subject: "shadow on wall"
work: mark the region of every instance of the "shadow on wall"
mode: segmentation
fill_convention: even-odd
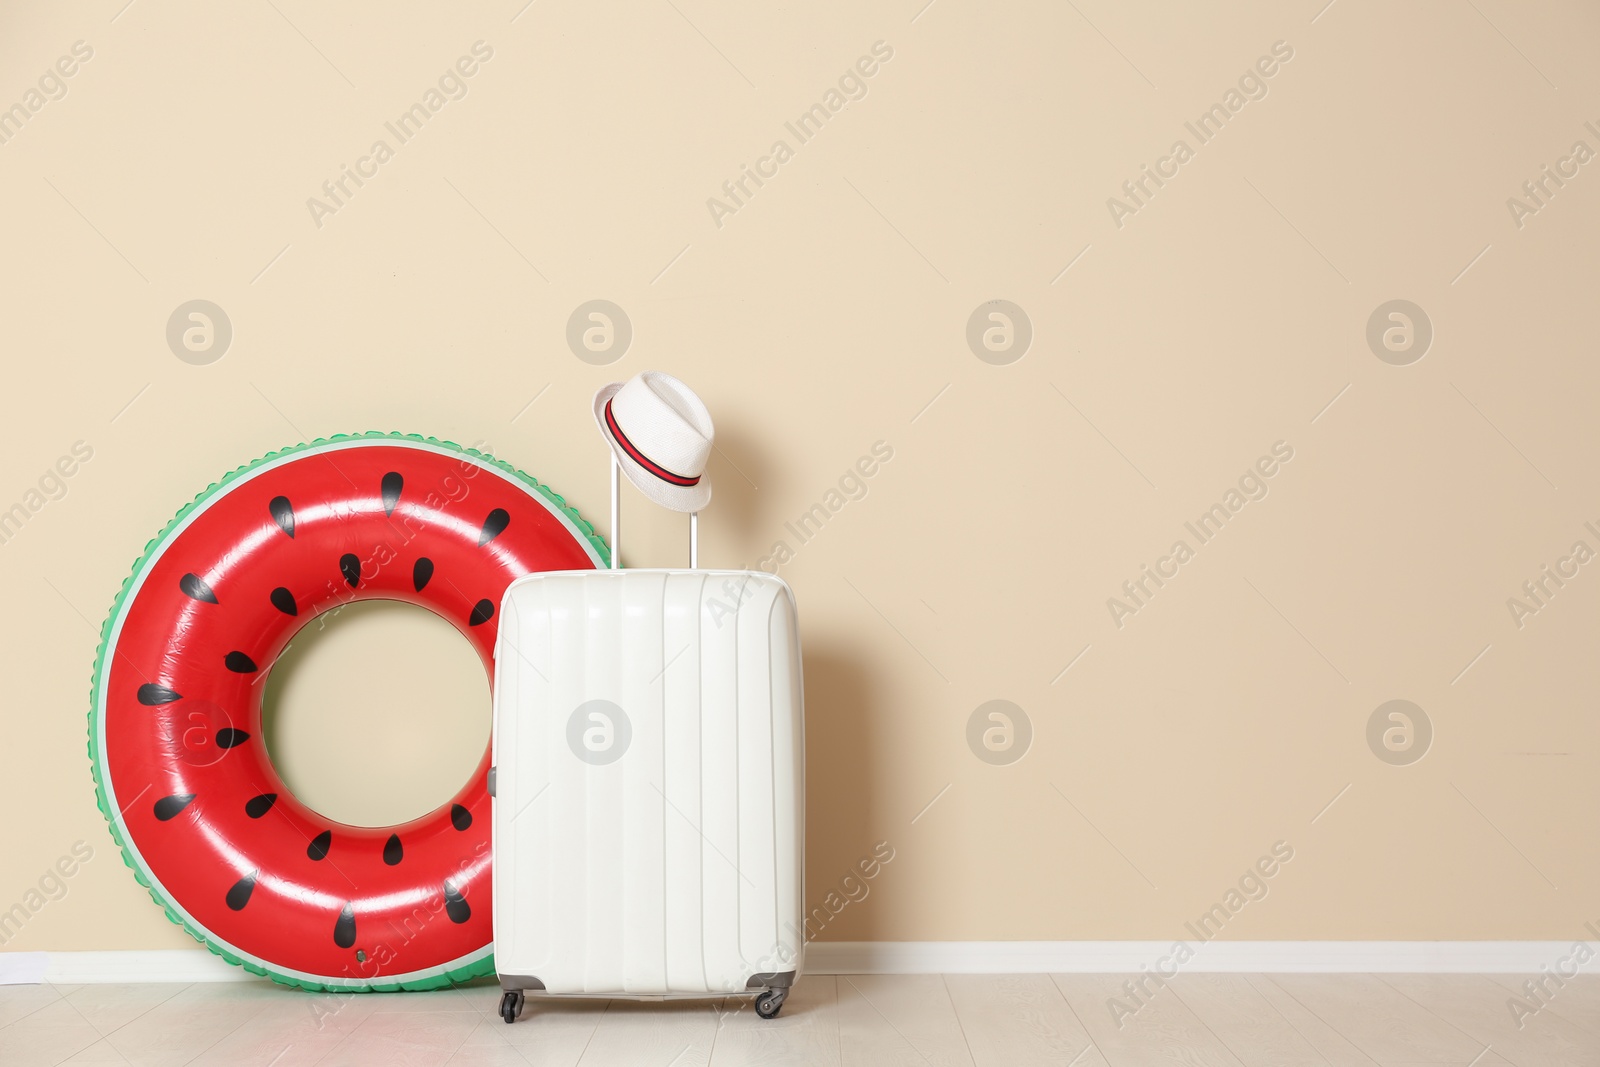
[[[711,462],[714,490],[713,500],[708,513],[708,524],[716,527],[719,541],[733,546],[739,558],[713,561],[709,565],[717,567],[753,567],[770,545],[770,531],[761,530],[761,505],[758,499],[759,486],[765,470],[759,435],[740,424],[719,422]]]
[[[876,883],[893,858],[895,841],[884,841],[877,830],[888,817],[876,807],[879,796],[873,784],[873,771],[888,754],[889,744],[873,732],[881,718],[871,713],[875,698],[872,673],[866,659],[849,646],[810,641],[803,647],[806,727],[806,938],[819,941],[872,940],[882,937],[871,902]]]
[[[803,590],[796,593],[801,602],[806,733],[805,939],[809,940],[872,940],[882,935],[868,901],[893,852],[894,841],[884,842],[875,829],[884,822],[875,808],[874,768],[880,754],[890,748],[871,733],[881,718],[871,713],[876,695],[871,663],[852,646],[828,642],[806,628]],[[773,545],[786,535],[779,516],[764,513],[760,485],[775,473],[767,467],[766,437],[759,426],[719,420],[712,466],[715,488],[710,523],[731,558],[701,558],[702,567],[764,569],[784,576],[774,564]]]

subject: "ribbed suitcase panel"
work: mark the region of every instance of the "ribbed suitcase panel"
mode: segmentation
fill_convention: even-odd
[[[536,829],[526,859],[546,888],[545,900],[529,910],[526,937],[535,947],[533,975],[560,974],[563,982],[583,984],[586,960],[607,950],[603,932],[597,941],[593,911],[582,904],[612,881],[609,872],[594,869],[594,857],[614,854],[620,842],[608,834],[604,797],[590,796],[588,767],[572,757],[567,740],[568,717],[554,713],[527,717],[539,727],[512,756],[512,777],[520,777],[516,759],[542,769],[542,781],[522,804],[520,818]],[[588,695],[590,682],[588,647],[605,636],[593,632],[616,622],[590,611],[582,584],[549,583],[537,588],[545,600],[544,626],[549,654],[542,662],[511,661],[512,670],[535,670],[534,676],[520,675],[533,694],[524,707],[575,709]],[[594,842],[594,849],[571,850],[574,842]],[[562,854],[568,861],[558,866],[547,859]],[[525,842],[520,833],[515,839],[519,846]]]
[[[704,952],[705,917],[702,911],[704,843],[699,830],[705,816],[702,800],[702,762],[700,606],[705,579],[701,574],[673,574],[666,577],[663,619],[665,661],[661,686],[663,694],[663,759],[659,768],[667,809],[664,816],[667,989],[700,991],[709,989]]]
[[[742,965],[738,940],[738,923],[743,887],[739,874],[739,826],[742,812],[737,760],[740,726],[737,699],[740,662],[737,629],[712,606],[718,591],[713,577],[696,607],[700,621],[702,702],[698,710],[701,721],[702,775],[700,785],[702,800],[700,863],[703,887],[703,944],[709,982],[719,988],[727,988],[738,980],[728,969]]]
[[[515,909],[495,907],[493,919],[497,943],[511,944],[523,942],[521,921],[538,907],[538,898],[543,888],[532,879],[533,872],[527,867],[528,848],[516,848],[511,839],[511,819],[501,813],[514,811],[519,784],[507,778],[496,782],[496,799],[491,808],[492,879],[495,898],[503,887],[520,886],[526,905]],[[524,622],[528,596],[515,603],[508,599],[501,608],[496,649],[496,691],[503,685],[514,687],[514,673],[501,663],[502,654],[511,655],[507,650],[527,644]],[[522,730],[538,728],[530,716],[507,715],[502,723],[497,712],[491,738],[491,766],[498,768],[502,759],[522,746]]]
[[[741,991],[749,974],[796,969],[801,945],[801,692],[793,604],[785,586],[768,576],[731,572],[622,571],[536,575],[514,584],[503,605],[496,694],[496,954],[499,973],[537,977],[551,993],[704,993]],[[612,761],[580,757],[586,730],[598,741],[628,739],[623,755]],[[621,707],[623,716],[573,717],[596,700]]]
[[[615,898],[621,941],[621,990],[634,993],[666,988],[665,911],[665,831],[668,812],[663,789],[665,699],[662,683],[666,659],[664,621],[664,575],[656,572],[625,571],[608,585],[622,587],[620,604],[606,600],[606,583],[586,583],[592,598],[602,600],[601,615],[620,617],[622,655],[619,663],[598,644],[589,650],[590,667],[600,676],[620,668],[623,684],[617,701],[630,721],[631,741],[622,760],[591,771],[590,790],[622,798],[617,816],[621,823],[620,867],[606,896]],[[605,963],[595,963],[590,983],[603,986],[615,981],[615,971]],[[620,778],[620,791],[612,779]]]
[[[740,957],[748,962],[770,955],[777,941],[775,829],[771,689],[773,651],[770,647],[768,622],[777,590],[775,586],[746,587],[741,592],[745,597],[736,616],[721,619],[726,628],[737,628],[739,649],[736,682],[738,741],[737,769],[740,795],[738,853],[741,896],[738,930]]]
[[[778,971],[787,970],[791,963],[798,969],[804,946],[804,826],[805,790],[803,702],[803,672],[800,639],[794,605],[786,588],[779,591],[770,613],[769,645],[774,651],[771,701],[774,745],[775,855],[777,859],[776,902],[778,918]]]

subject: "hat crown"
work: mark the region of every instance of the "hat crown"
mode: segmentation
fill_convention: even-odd
[[[694,478],[702,475],[708,462],[714,436],[714,428],[708,411],[698,397],[681,381],[664,373],[647,371],[637,375],[622,385],[611,399],[609,407],[617,428],[631,446],[654,463],[681,477]]]

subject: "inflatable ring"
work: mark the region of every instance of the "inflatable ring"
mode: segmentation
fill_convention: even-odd
[[[277,452],[229,474],[178,513],[135,565],[104,626],[95,668],[89,725],[89,750],[100,805],[127,863],[170,917],[222,958],[285,984],[328,990],[427,989],[492,973],[490,816],[486,782],[489,752],[457,797],[433,812],[397,827],[371,828],[334,823],[297,800],[276,773],[261,740],[261,680],[298,630],[320,614],[357,599],[394,599],[426,607],[450,621],[473,643],[492,676],[498,603],[509,582],[532,571],[605,566],[607,548],[572,508],[537,481],[483,454],[431,438],[374,433],[321,440]]]

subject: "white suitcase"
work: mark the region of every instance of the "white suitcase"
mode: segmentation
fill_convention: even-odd
[[[803,723],[801,663],[795,603],[786,583],[763,571],[613,569],[539,573],[513,582],[503,597],[497,641],[492,762],[495,952],[505,1022],[517,1018],[525,993],[648,999],[755,994],[758,1015],[774,1017],[801,970],[803,950]],[[617,472],[612,462],[612,567],[617,567]]]

